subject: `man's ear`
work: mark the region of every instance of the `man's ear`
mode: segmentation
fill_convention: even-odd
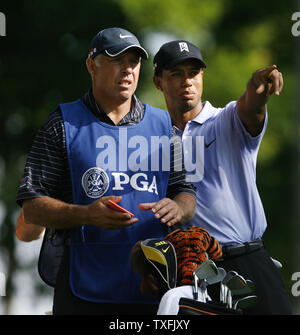
[[[93,76],[95,72],[94,67],[95,65],[92,59],[88,57],[86,60],[86,65],[87,69],[93,79]]]
[[[161,77],[156,75],[154,75],[153,78],[154,85],[155,85],[157,89],[163,91],[162,87],[161,86]]]

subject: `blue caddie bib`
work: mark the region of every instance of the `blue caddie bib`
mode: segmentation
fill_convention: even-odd
[[[73,193],[73,200],[75,204],[87,205],[104,196],[114,195],[123,196],[120,205],[132,212],[140,221],[129,227],[118,230],[108,230],[93,226],[83,226],[71,230],[70,265],[70,285],[74,294],[80,298],[95,302],[118,303],[152,303],[156,300],[152,297],[141,294],[139,288],[141,277],[134,272],[130,265],[130,251],[134,244],[139,240],[150,238],[163,238],[167,232],[166,226],[156,219],[151,211],[141,211],[137,205],[144,202],[155,202],[165,197],[170,173],[170,148],[172,129],[170,118],[168,112],[145,104],[145,113],[142,121],[135,125],[124,127],[114,126],[101,122],[86,106],[81,99],[74,102],[60,105],[64,121],[68,157]]]

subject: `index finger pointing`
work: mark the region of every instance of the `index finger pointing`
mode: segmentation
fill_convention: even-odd
[[[262,70],[262,74],[266,76],[267,76],[273,71],[276,69],[277,69],[277,65],[274,65],[270,66]]]
[[[155,204],[155,202],[151,203],[140,203],[138,207],[142,210],[147,210],[152,209]]]

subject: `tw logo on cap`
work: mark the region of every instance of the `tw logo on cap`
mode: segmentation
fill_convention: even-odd
[[[188,46],[186,42],[179,42],[180,51],[182,52],[185,51],[189,52],[189,50]]]

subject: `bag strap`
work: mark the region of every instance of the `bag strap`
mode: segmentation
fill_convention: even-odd
[[[179,308],[178,315],[241,315],[243,314],[242,310],[229,308],[224,304],[219,302],[211,301],[206,302],[206,303],[187,298],[181,298],[179,302]]]

